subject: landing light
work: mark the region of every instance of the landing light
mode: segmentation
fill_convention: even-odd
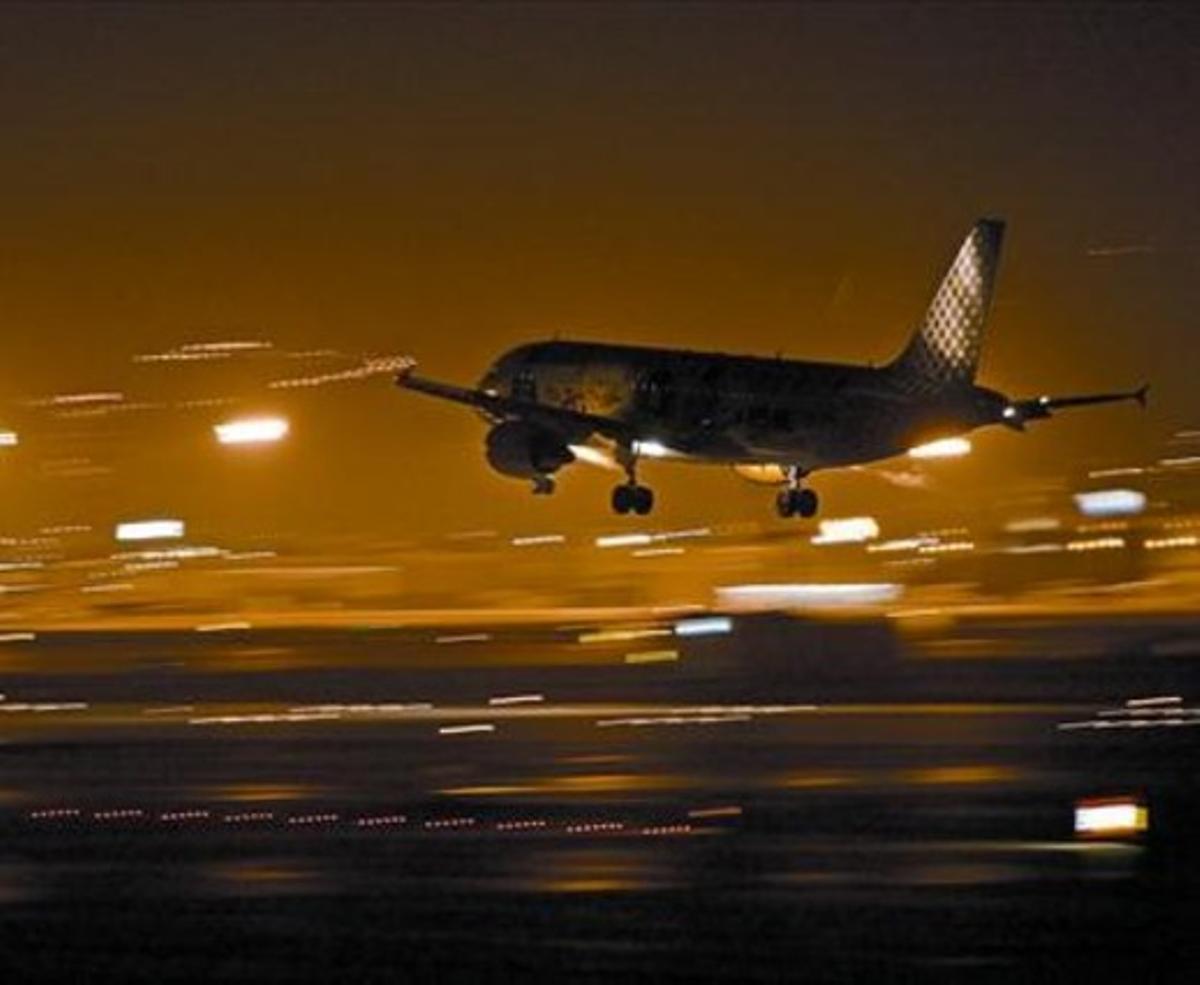
[[[277,442],[287,435],[289,428],[287,419],[271,417],[235,420],[214,426],[214,431],[220,444],[252,444]]]
[[[653,458],[660,458],[669,457],[675,454],[670,448],[658,441],[655,440],[633,441],[633,450],[634,454],[642,457]]]
[[[934,441],[912,448],[908,453],[911,458],[918,459],[929,459],[959,457],[969,454],[972,449],[971,443],[968,439],[960,437],[953,437]],[[1006,408],[1005,417],[1009,416],[1006,411],[1013,408]]]
[[[0,447],[13,447],[18,445],[18,436],[16,432],[5,430],[0,430]]]

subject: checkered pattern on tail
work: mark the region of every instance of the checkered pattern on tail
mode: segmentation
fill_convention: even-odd
[[[920,326],[905,349],[891,367],[905,387],[916,391],[929,392],[973,383],[980,358],[985,326],[1004,233],[1004,222],[997,220],[979,220],[966,237],[936,291]]]

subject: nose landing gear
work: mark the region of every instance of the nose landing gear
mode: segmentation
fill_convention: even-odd
[[[785,518],[796,516],[811,518],[817,513],[819,506],[819,499],[815,491],[800,485],[805,474],[797,467],[788,468],[788,487],[779,492],[776,499],[776,509],[779,516]]]

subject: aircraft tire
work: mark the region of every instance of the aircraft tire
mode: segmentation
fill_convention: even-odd
[[[784,489],[777,494],[776,501],[776,511],[781,518],[790,518],[796,513],[794,498],[795,500],[794,491],[790,489]]]
[[[633,487],[629,485],[624,484],[614,487],[612,494],[611,501],[612,508],[614,512],[620,515],[628,514],[634,507]]]
[[[819,506],[819,498],[814,490],[806,488],[796,491],[795,496],[796,500],[795,505],[796,512],[803,518],[811,518],[817,513]]]
[[[652,489],[646,486],[631,486],[633,511],[642,516],[647,515],[652,511],[654,503],[654,494]]]

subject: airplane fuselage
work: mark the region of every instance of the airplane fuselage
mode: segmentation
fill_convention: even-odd
[[[484,376],[479,387],[502,396],[621,421],[668,453],[687,459],[726,464],[790,464],[806,471],[875,461],[902,453],[920,443],[962,433],[984,424],[999,423],[1007,400],[996,392],[970,384],[933,394],[916,392],[892,369],[596,343],[552,341],[523,345],[504,354]]]

